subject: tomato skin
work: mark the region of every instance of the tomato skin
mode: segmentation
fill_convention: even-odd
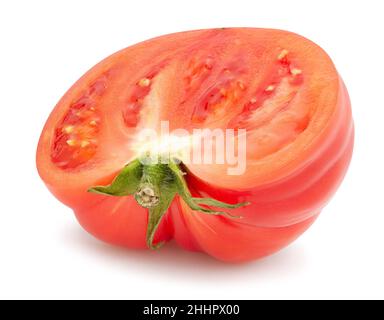
[[[146,248],[145,238],[147,223],[147,210],[137,204],[133,197],[122,197],[118,198],[107,196],[103,196],[97,201],[92,201],[90,206],[81,206],[74,209],[77,218],[79,222],[87,231],[103,241],[120,246],[142,249]],[[172,233],[166,219],[164,219],[159,227],[158,232],[155,238],[155,242],[162,241],[166,241],[170,239]]]
[[[252,260],[259,259],[272,254],[280,250],[288,245],[303,233],[315,220],[319,216],[316,213],[311,217],[300,222],[283,227],[261,227],[249,225],[242,223],[236,223],[220,218],[210,216],[198,217],[186,207],[186,211],[187,222],[190,229],[199,245],[199,249],[220,260],[233,263],[246,262]]]
[[[249,206],[233,210],[233,214],[241,216],[241,220],[220,216],[206,215],[191,210],[180,198],[176,197],[156,232],[155,242],[174,240],[182,247],[188,250],[205,252],[217,259],[229,262],[242,262],[260,258],[271,254],[290,244],[313,223],[325,205],[336,191],[346,172],[352,155],[354,130],[349,97],[343,82],[330,61],[322,62],[326,67],[332,81],[325,93],[335,98],[325,99],[324,114],[330,115],[327,121],[304,132],[309,136],[313,135],[311,142],[290,152],[293,160],[275,170],[268,167],[259,175],[252,176],[260,167],[249,167],[245,177],[241,177],[231,183],[221,183],[219,169],[209,170],[205,176],[196,166],[187,167],[186,181],[194,196],[214,198],[227,203],[250,202]],[[198,40],[205,41],[210,50],[222,51],[229,38],[239,33],[239,37],[250,37],[253,32],[260,38],[281,38],[294,39],[300,48],[301,37],[283,31],[255,29],[219,29],[188,32],[165,36],[153,42],[149,41],[121,51],[100,63],[79,80],[62,99],[53,112],[42,133],[37,154],[37,165],[40,175],[51,192],[62,202],[72,208],[79,222],[89,233],[106,242],[119,246],[143,249],[147,248],[145,236],[148,220],[147,210],[138,205],[132,197],[113,197],[88,193],[87,189],[92,186],[109,184],[129,159],[129,153],[115,151],[127,144],[127,137],[117,124],[115,130],[100,129],[104,134],[99,140],[105,149],[97,162],[91,162],[89,171],[79,168],[71,172],[55,167],[49,156],[56,124],[64,116],[64,107],[93,82],[87,79],[93,79],[110,68],[115,71],[108,73],[108,81],[115,83],[111,93],[107,90],[105,101],[102,105],[126,103],[125,96],[117,94],[127,85],[129,71],[138,76],[142,67],[137,61],[131,66],[125,61],[143,55],[143,65],[150,64],[152,58],[145,50],[151,50],[159,56],[155,71],[166,64],[166,52],[179,50],[178,44],[185,42],[190,45],[192,52],[200,47],[193,43]],[[182,108],[162,113],[159,117],[171,116],[174,120],[173,127],[186,122]],[[114,120],[122,114],[112,110],[107,128],[113,127]],[[199,66],[193,69],[207,84],[209,78]],[[176,93],[164,97],[170,106],[178,99]],[[211,56],[202,55],[211,68]],[[125,71],[127,75],[119,75],[119,68]],[[193,81],[191,85],[196,92],[198,86]],[[137,119],[132,116],[128,122],[133,123]],[[310,44],[306,43],[302,47],[307,50]],[[215,40],[220,44],[214,47]],[[320,68],[314,65],[312,69]]]

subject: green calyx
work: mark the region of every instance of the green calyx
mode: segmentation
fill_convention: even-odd
[[[154,244],[153,242],[154,236],[163,216],[167,211],[177,193],[189,207],[193,210],[202,212],[206,214],[221,215],[225,215],[234,218],[241,218],[238,216],[234,216],[224,211],[219,211],[210,209],[206,206],[211,206],[219,208],[232,209],[250,204],[246,202],[235,204],[229,204],[210,198],[198,198],[192,197],[184,176],[186,175],[175,161],[171,161],[166,164],[159,163],[155,164],[143,164],[138,160],[134,160],[125,166],[115,178],[110,185],[91,187],[88,191],[94,193],[113,196],[124,196],[133,195],[139,205],[149,210],[149,216],[146,237],[146,241],[149,248],[154,249],[161,247],[162,243]]]

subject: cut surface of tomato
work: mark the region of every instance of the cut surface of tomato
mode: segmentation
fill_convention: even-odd
[[[227,261],[244,261],[269,255],[290,243],[313,222],[343,179],[352,155],[353,141],[353,124],[348,93],[330,58],[319,46],[301,36],[283,30],[245,28],[223,28],[176,33],[149,40],[124,49],[106,58],[91,69],[73,85],[58,103],[49,117],[41,135],[37,152],[37,167],[40,175],[52,193],[61,201],[72,208],[83,227],[98,238],[122,246],[143,248],[174,238],[181,246],[191,250],[204,251],[219,259]],[[159,133],[165,120],[170,131],[181,129],[189,133],[199,129],[233,130],[234,155],[241,155],[239,132],[246,132],[245,166],[242,175],[227,174],[235,163],[187,161],[182,151],[178,157],[183,164],[165,168],[162,177],[173,181],[175,190],[159,181],[160,190],[153,192],[143,187],[143,175],[152,181],[152,169],[134,163],[147,150],[154,150],[165,141],[156,140],[144,145],[138,137],[147,128]],[[87,191],[94,186],[99,186],[96,194]],[[214,148],[220,143],[217,138],[210,147]],[[150,237],[147,229],[155,223]],[[231,216],[222,215],[229,208]],[[154,207],[142,208],[150,202]],[[165,199],[168,192],[172,199]]]

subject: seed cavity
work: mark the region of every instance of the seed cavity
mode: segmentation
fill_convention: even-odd
[[[193,59],[192,57],[187,64],[187,68],[186,73],[183,79],[184,81],[184,85],[187,96],[199,89],[204,81],[206,80],[211,73],[214,67],[215,63],[214,57],[210,56],[203,56],[193,55]]]
[[[99,129],[100,117],[97,108],[98,102],[104,93],[107,87],[107,82],[109,78],[109,70],[101,75],[84,90],[80,96],[71,103],[61,122],[57,127],[55,131],[55,138],[52,146],[51,157],[53,162],[59,167],[63,169],[68,169],[75,168],[91,159],[95,155],[97,148],[97,137]]]
[[[239,100],[244,94],[247,89],[243,75],[246,71],[243,57],[237,57],[233,61],[229,61],[229,63],[221,69],[216,78],[213,86],[210,85],[208,90],[200,97],[200,103],[196,104],[192,113],[191,120],[195,123],[207,122],[211,115],[217,117],[224,116],[230,107],[239,101]],[[201,88],[201,82],[199,82],[199,86],[196,87],[196,91]]]
[[[268,76],[260,87],[254,92],[252,97],[243,106],[242,111],[238,114],[229,122],[229,126],[232,126],[236,128],[244,127],[255,128],[254,123],[256,119],[260,120],[265,113],[277,114],[288,108],[290,102],[298,91],[303,79],[300,75],[302,74],[302,70],[292,64],[292,63],[288,57],[289,52],[284,48],[277,56],[279,63],[276,63],[274,70]],[[272,106],[276,103],[276,107]]]
[[[143,105],[145,97],[149,94],[154,78],[162,68],[162,64],[159,67],[138,80],[137,80],[136,85],[132,90],[128,99],[127,103],[122,112],[123,121],[128,128],[136,127],[140,120],[140,111]]]

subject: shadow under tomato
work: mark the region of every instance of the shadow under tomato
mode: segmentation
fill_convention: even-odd
[[[182,278],[186,276],[206,281],[211,280],[213,275],[217,282],[218,276],[226,279],[230,276],[231,280],[238,279],[255,279],[269,275],[273,276],[277,274],[281,277],[285,275],[298,274],[302,270],[306,263],[306,258],[304,249],[297,244],[292,245],[273,255],[259,260],[246,263],[234,264],[226,263],[215,259],[204,253],[186,251],[182,249],[173,241],[168,242],[160,249],[156,251],[131,249],[113,246],[102,242],[87,233],[78,226],[74,225],[69,227],[64,228],[61,236],[65,242],[76,250],[80,250],[85,254],[107,262],[105,263],[125,267],[127,271],[138,268],[142,272],[154,272],[158,275]]]

